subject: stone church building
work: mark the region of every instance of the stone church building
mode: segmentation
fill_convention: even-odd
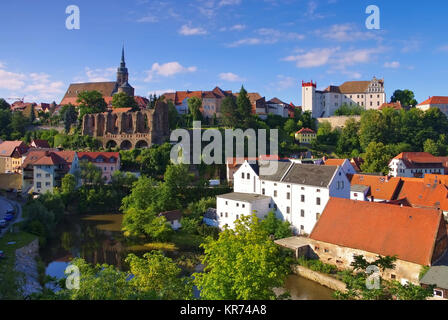
[[[64,105],[69,104],[77,105],[78,94],[85,91],[98,91],[102,94],[104,99],[107,104],[110,104],[112,100],[114,94],[123,92],[130,96],[134,97],[135,89],[128,83],[129,77],[128,70],[126,66],[125,59],[124,47],[123,46],[120,65],[117,70],[117,77],[116,81],[110,82],[102,82],[80,83],[70,84],[70,85],[65,95],[60,104],[60,105]]]

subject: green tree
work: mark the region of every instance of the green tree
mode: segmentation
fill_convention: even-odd
[[[66,174],[62,179],[61,183],[61,187],[63,194],[68,194],[66,195],[73,194],[76,190],[77,183],[75,175],[71,174]]]
[[[218,240],[208,239],[206,243],[200,245],[204,248],[205,256],[202,262],[206,265],[205,272],[194,274],[194,284],[201,290],[201,298],[211,300],[266,300],[277,299],[273,289],[282,286],[289,272],[288,261],[280,254],[280,250],[269,237],[267,233],[262,227],[257,217],[253,215],[243,217],[236,221],[235,230],[225,229],[219,236]]]
[[[242,126],[246,126],[247,128],[247,125],[250,120],[252,113],[252,105],[247,92],[244,87],[245,86],[242,86],[240,91],[236,100],[237,110],[237,114],[240,122]]]
[[[232,96],[228,96],[223,99],[221,106],[221,120],[223,125],[229,127],[233,128],[238,121],[237,109],[237,105],[234,97]]]
[[[24,116],[22,112],[13,112],[11,118],[10,129],[11,127],[11,138],[14,139],[19,139],[23,137],[26,131],[26,128],[29,124],[29,119],[28,119]]]
[[[354,157],[359,156],[361,149],[359,138],[360,122],[353,119],[349,119],[345,124],[344,128],[342,130],[338,140],[336,148],[336,152],[339,156],[344,157],[349,157],[353,156]]]
[[[107,105],[102,95],[99,91],[85,91],[78,94],[77,102],[79,109],[79,119],[82,120],[83,116],[87,114],[92,114],[105,112],[107,109]]]
[[[202,101],[200,98],[196,97],[193,97],[188,99],[188,105],[189,111],[193,119],[193,121],[202,121],[202,114],[200,109],[202,108]]]
[[[365,110],[366,109],[358,105],[348,105],[347,103],[343,103],[340,108],[335,111],[335,115],[338,116],[348,116],[361,115]]]
[[[287,238],[292,236],[292,232],[290,223],[289,222],[278,219],[273,211],[272,211],[270,212],[269,212],[267,218],[260,222],[263,228],[269,235],[273,235],[275,239],[280,239]]]
[[[102,175],[102,170],[94,165],[93,163],[86,161],[80,161],[81,174],[81,178],[84,185],[99,186],[100,186],[104,185],[105,181]]]
[[[430,139],[427,139],[424,143],[424,152],[430,153],[431,154],[435,156],[439,156],[440,154],[439,149],[439,145],[434,141]]]
[[[404,90],[396,90],[393,94],[391,98],[391,102],[400,102],[402,106],[410,107],[414,107],[419,103],[415,100],[415,96],[413,91],[406,89]]]
[[[168,300],[186,300],[193,299],[193,287],[190,279],[181,277],[181,269],[174,263],[172,259],[165,256],[159,251],[153,251],[144,255],[142,259],[132,254],[127,257],[126,261],[130,266],[130,272],[135,276],[131,281],[133,286],[140,292],[152,294],[151,293],[155,292],[159,299]]]
[[[389,154],[386,146],[382,143],[371,142],[368,146],[365,153],[364,158],[364,162],[361,166],[362,171],[368,173],[382,173],[387,175],[389,173],[389,169],[388,165],[391,158]]]
[[[168,101],[168,116],[170,129],[176,129],[179,119],[179,115],[177,110],[173,102],[172,101]]]
[[[69,105],[65,105],[61,108],[60,115],[64,123],[65,132],[67,133],[69,132],[72,125],[75,124],[78,118],[78,113],[76,109],[76,107],[71,104],[67,104]]]
[[[10,107],[10,105],[5,99],[1,98],[0,99],[0,110],[10,110],[11,105]]]
[[[131,108],[133,112],[134,111],[138,111],[140,109],[139,108],[134,98],[130,96],[123,92],[122,92],[114,94],[112,101],[112,104],[113,108]]]

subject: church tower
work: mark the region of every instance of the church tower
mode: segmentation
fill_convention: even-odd
[[[123,92],[130,96],[134,96],[134,89],[128,82],[128,70],[126,67],[124,50],[124,46],[123,45],[122,51],[122,55],[121,59],[120,66],[117,70],[117,92],[119,93]]]

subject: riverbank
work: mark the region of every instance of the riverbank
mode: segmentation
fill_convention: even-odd
[[[26,279],[26,275],[23,275],[20,270],[29,270],[30,264],[26,263],[24,268],[21,264],[25,261],[21,259],[23,257],[21,249],[25,248],[24,251],[26,252],[26,247],[35,241],[38,241],[36,236],[25,232],[7,232],[0,240],[0,250],[4,252],[5,256],[3,259],[0,259],[0,298],[9,300],[14,299],[23,299],[20,288],[17,285],[17,280],[24,279]],[[17,252],[19,249],[19,259],[17,259]],[[36,272],[37,270],[37,263],[36,265]]]
[[[292,266],[293,273],[304,278],[315,282],[323,286],[335,291],[346,292],[346,284],[343,282],[330,275],[324,274],[307,268],[299,265]]]

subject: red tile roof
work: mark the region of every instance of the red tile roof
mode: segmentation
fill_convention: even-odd
[[[29,166],[40,165],[64,165],[67,170],[70,167],[76,156],[76,152],[72,151],[51,151],[47,150],[31,149],[27,155],[22,166],[24,168]]]
[[[326,160],[325,161],[325,165],[332,166],[343,166],[343,165],[347,159],[328,159]]]
[[[403,109],[400,101],[397,102],[385,103],[380,106],[379,110],[382,110],[386,108],[392,108],[396,110],[400,110]]]
[[[5,157],[11,157],[15,151],[17,151],[19,156],[23,155],[24,154],[28,151],[28,147],[21,141],[5,141],[1,143],[0,144],[0,156]]]
[[[97,158],[101,156],[105,161],[106,162],[110,162],[111,158],[115,159],[114,163],[116,163],[119,158],[120,160],[120,156],[119,152],[78,152],[78,157],[80,161],[84,160],[93,161],[97,159]]]
[[[396,196],[400,183],[400,178],[368,175],[358,174],[353,175],[347,175],[352,185],[359,185],[370,186],[370,195],[376,199],[385,200],[393,200]]]
[[[398,197],[400,199],[406,199],[410,202],[412,206],[422,208],[430,208],[441,209],[444,211],[448,211],[448,189],[446,185],[438,183],[431,183],[428,180],[425,182],[426,179],[403,179],[402,186],[401,190]]]
[[[446,104],[448,104],[448,97],[446,96],[433,96],[435,97],[431,97],[423,102],[419,104],[418,105],[418,106],[427,105]]]
[[[353,249],[357,249],[384,256],[392,256],[396,255],[402,260],[428,266],[433,262],[433,253],[437,236],[439,231],[440,224],[444,222],[442,214],[436,210],[422,209],[377,203],[350,200],[338,198],[331,198],[326,207],[320,219],[317,223],[310,237],[312,239]]]
[[[443,167],[443,162],[444,162],[441,158],[433,156],[432,154],[424,152],[403,152],[393,159],[400,159],[405,163],[408,168],[414,168],[427,167],[430,163],[431,167]]]
[[[49,141],[43,140],[35,139],[31,142],[31,146],[32,145],[37,148],[50,148],[50,146],[48,142]]]
[[[311,129],[307,128],[303,128],[296,133],[297,134],[308,133],[315,134],[315,131]]]

